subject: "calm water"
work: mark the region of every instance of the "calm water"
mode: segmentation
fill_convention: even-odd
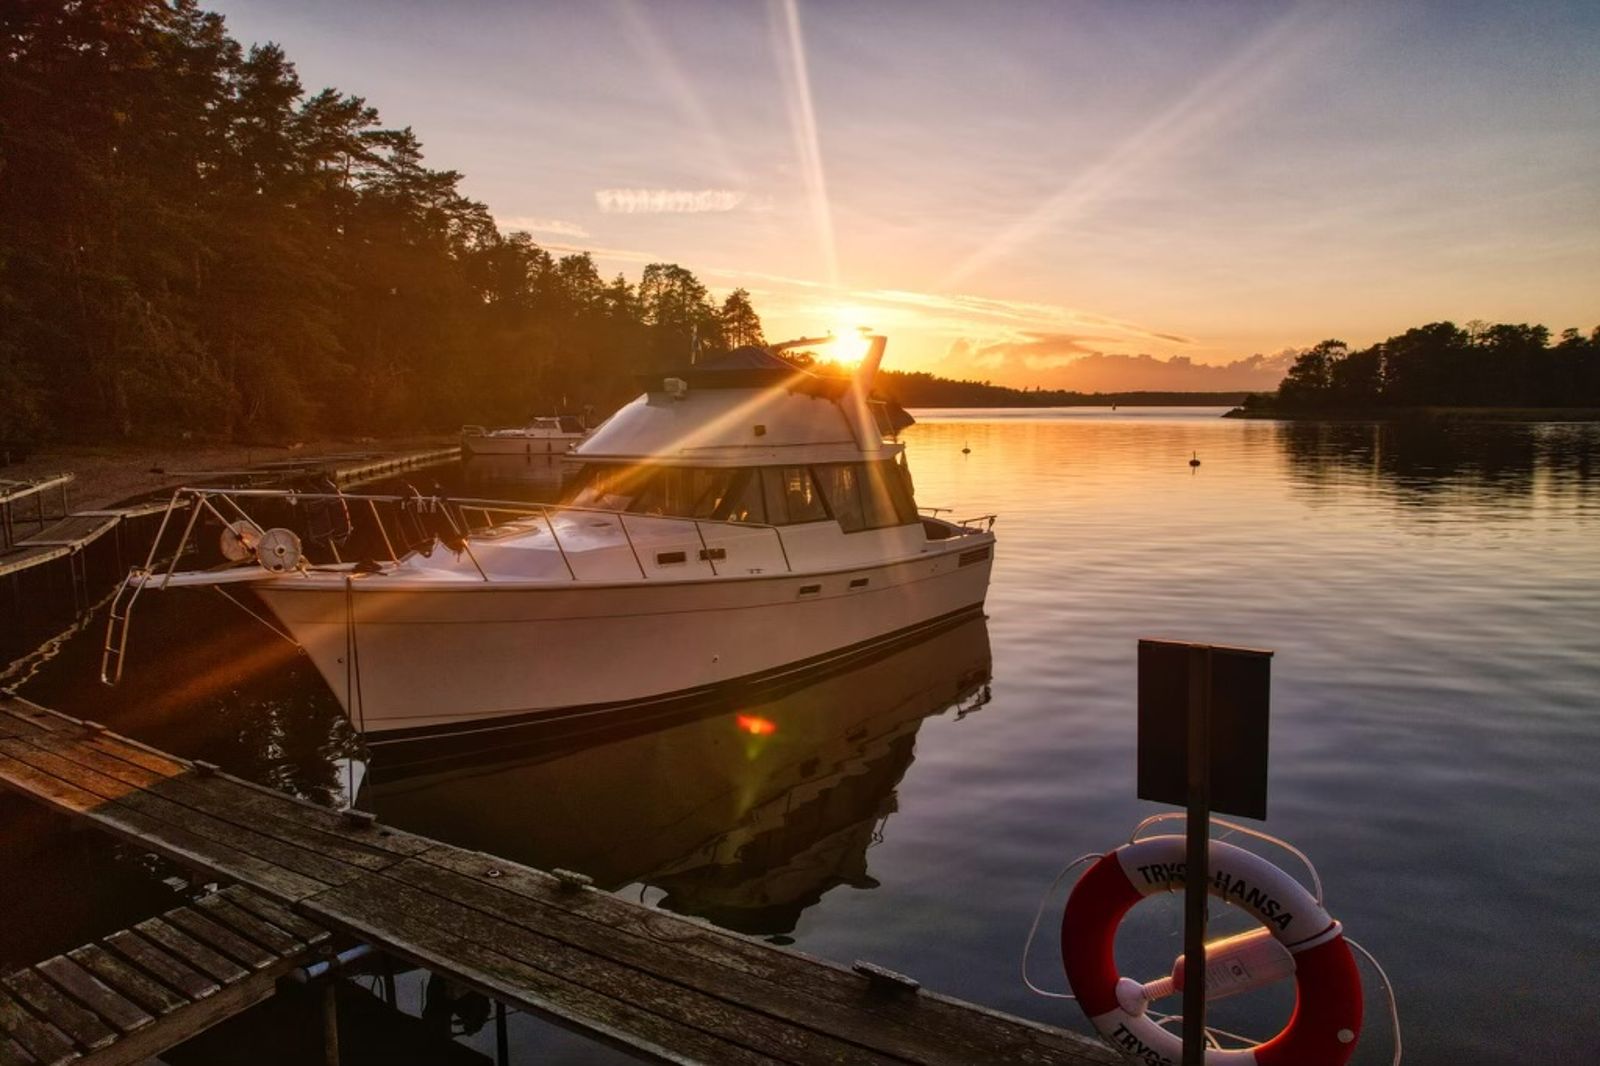
[[[530,862],[586,870],[609,888],[842,961],[863,958],[915,975],[931,988],[1056,1023],[1085,1028],[1074,1005],[1034,997],[1019,980],[1020,946],[1041,895],[1069,858],[1112,847],[1156,807],[1133,798],[1135,640],[1158,636],[1275,648],[1269,819],[1264,827],[1307,850],[1323,875],[1329,908],[1385,965],[1397,988],[1410,1063],[1594,1061],[1600,1052],[1584,981],[1600,978],[1600,935],[1590,912],[1600,874],[1600,426],[1475,426],[1448,430],[1226,421],[1203,411],[931,412],[906,434],[920,503],[1002,516],[988,618],[800,688],[652,732],[549,741],[468,770],[394,779],[375,766],[366,797],[388,821]],[[99,629],[69,641],[24,690],[44,702],[97,717],[144,739],[307,794],[335,798],[344,779],[335,760],[355,750],[331,697],[292,651],[212,597],[180,594],[142,599],[129,680],[113,694],[88,683]],[[0,932],[0,958],[23,960],[164,904],[171,891],[9,799],[0,808],[0,859],[35,882]],[[1149,980],[1180,950],[1180,907],[1167,899],[1142,905],[1118,942],[1123,968]],[[546,499],[558,488],[554,469],[515,462],[442,473],[448,486]],[[1217,1023],[1263,1035],[1281,1025],[1290,1001],[1280,988],[1217,1005]],[[1061,988],[1052,898],[1031,971],[1035,982]],[[1390,1045],[1375,992],[1358,1063],[1388,1062]],[[512,1031],[521,1048],[550,1046],[541,1029],[518,1017]],[[563,1038],[551,1055],[582,1062],[601,1053]],[[421,978],[402,986],[415,1005]]]

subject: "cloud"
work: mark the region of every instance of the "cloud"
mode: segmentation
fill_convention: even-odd
[[[601,211],[608,213],[635,214],[666,213],[717,213],[733,211],[743,206],[752,209],[761,209],[761,204],[751,199],[745,192],[726,189],[703,189],[695,190],[628,188],[610,188],[595,190],[595,200]]]
[[[496,226],[505,232],[523,231],[530,233],[543,233],[576,238],[587,238],[589,233],[578,224],[557,219],[522,216],[495,217]]]
[[[951,345],[935,372],[948,376],[971,378],[976,375],[1017,386],[1075,390],[1085,392],[1149,391],[1263,391],[1275,388],[1298,352],[1290,348],[1272,355],[1259,354],[1218,365],[1199,363],[1186,355],[1160,356],[1106,352],[1093,344],[1106,338],[1088,334],[1049,332],[1026,332],[1011,338],[983,344],[963,337]]]

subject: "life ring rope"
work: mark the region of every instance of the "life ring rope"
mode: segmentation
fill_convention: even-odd
[[[1121,918],[1143,897],[1182,889],[1183,836],[1142,836],[1154,825],[1185,817],[1180,813],[1163,813],[1140,821],[1124,844],[1111,852],[1082,854],[1061,869],[1039,902],[1022,955],[1023,984],[1042,997],[1077,1000],[1101,1034],[1136,1060],[1152,1063],[1175,1062],[1181,1057],[1181,1038],[1163,1027],[1181,1016],[1158,1012],[1138,996],[1143,985],[1117,975],[1110,947]],[[1297,998],[1294,1012],[1284,1030],[1266,1042],[1208,1027],[1206,1063],[1263,1066],[1296,1063],[1341,1066],[1353,1052],[1361,1027],[1363,996],[1354,950],[1375,970],[1389,1007],[1395,1066],[1402,1060],[1401,1032],[1392,983],[1372,952],[1344,936],[1342,928],[1323,908],[1322,882],[1308,856],[1287,842],[1256,829],[1215,818],[1213,825],[1279,846],[1305,866],[1310,887],[1255,853],[1214,838],[1208,892],[1251,913],[1262,925],[1255,934],[1269,945],[1274,938],[1292,959]],[[1036,985],[1028,973],[1031,948],[1046,907],[1069,874],[1086,863],[1094,863],[1073,888],[1062,924],[1062,950],[1071,992],[1056,992]],[[1095,935],[1088,949],[1076,944],[1068,927],[1076,920]],[[1224,1047],[1219,1037],[1240,1043],[1240,1047]],[[1087,882],[1092,884],[1086,895],[1078,894]],[[1289,900],[1299,913],[1286,909]]]
[[[1213,816],[1209,819],[1213,828],[1219,826],[1277,846],[1293,856],[1305,867],[1311,882],[1310,891],[1319,907],[1324,905],[1324,892],[1320,876],[1310,858],[1300,849],[1283,839],[1245,825]],[[1145,829],[1166,821],[1186,821],[1186,814],[1177,812],[1164,812],[1146,818],[1135,826],[1128,839],[1128,844],[1136,843]],[[1213,840],[1222,839],[1213,836]]]

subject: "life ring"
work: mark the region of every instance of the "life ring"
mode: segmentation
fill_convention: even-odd
[[[1287,1026],[1267,1042],[1243,1049],[1208,1049],[1206,1066],[1343,1066],[1353,1053],[1361,1028],[1363,1004],[1359,973],[1341,927],[1299,882],[1263,858],[1235,845],[1211,841],[1208,894],[1239,906],[1256,918],[1293,955],[1297,999]],[[1139,839],[1101,857],[1077,883],[1067,901],[1062,924],[1062,954],[1069,986],[1097,1030],[1115,1047],[1137,1060],[1152,1064],[1181,1062],[1182,1038],[1157,1024],[1145,1011],[1143,1000],[1126,992],[1137,983],[1118,977],[1113,950],[1116,931],[1125,914],[1143,898],[1163,891],[1180,891],[1184,884],[1185,838],[1174,834]],[[1118,998],[1119,979],[1124,981],[1124,997]]]

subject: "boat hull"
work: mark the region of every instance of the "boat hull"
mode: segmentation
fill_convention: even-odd
[[[720,686],[770,676],[977,609],[984,602],[992,560],[992,539],[982,544],[887,564],[825,573],[682,582],[648,581],[598,586],[586,582],[467,586],[384,586],[385,577],[353,578],[341,584],[275,580],[255,587],[265,603],[299,642],[359,729],[375,743],[508,727],[550,716],[609,711],[691,696]]]

